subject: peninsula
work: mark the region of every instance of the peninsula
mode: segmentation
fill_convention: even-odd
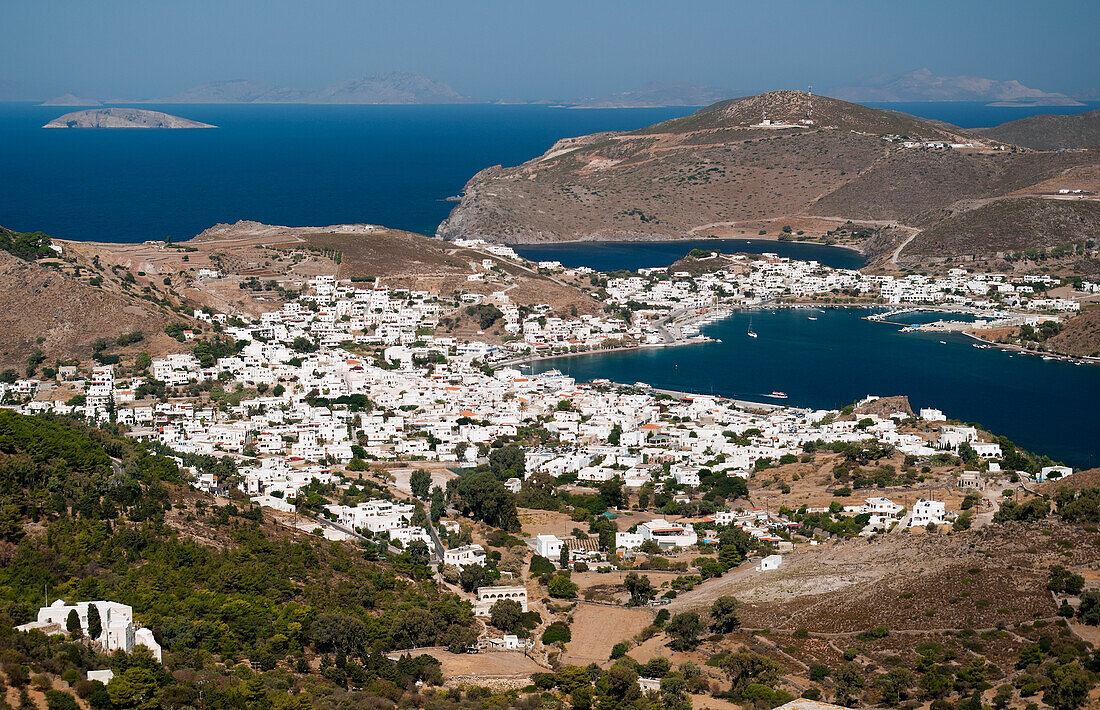
[[[216,126],[156,111],[129,108],[111,107],[112,108],[91,109],[67,113],[45,124],[43,128],[129,128],[152,129],[183,129],[216,128]]]

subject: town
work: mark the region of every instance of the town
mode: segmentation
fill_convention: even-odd
[[[105,426],[123,426],[127,436],[171,456],[197,490],[257,511],[292,533],[355,545],[381,557],[409,555],[431,565],[437,582],[464,600],[481,623],[438,655],[446,674],[462,674],[454,655],[477,651],[520,654],[533,665],[500,680],[522,686],[533,671],[576,659],[561,641],[570,624],[554,601],[582,596],[594,604],[662,608],[707,580],[773,575],[848,540],[937,535],[1012,518],[1040,484],[1071,479],[1075,470],[1019,451],[1011,442],[927,407],[913,412],[905,398],[869,396],[840,410],[816,410],[657,390],[644,383],[578,382],[556,370],[525,374],[520,365],[529,358],[610,348],[687,346],[700,341],[699,327],[738,308],[811,303],[838,295],[877,298],[889,308],[931,307],[986,314],[997,322],[1039,324],[1079,305],[1076,300],[1032,298],[1036,290],[1060,285],[1043,275],[1021,281],[957,269],[943,278],[873,276],[779,257],[695,255],[695,262],[721,261],[719,269],[647,269],[619,278],[545,262],[536,268],[599,289],[609,308],[603,316],[556,317],[549,306],[528,308],[511,303],[504,288],[488,296],[434,293],[313,276],[294,299],[257,317],[195,310],[201,328],[180,329],[181,351],[126,364],[61,365],[51,381],[20,378],[5,388],[5,407],[24,414],[70,415]],[[129,608],[112,601],[47,604],[20,630],[89,635],[88,611],[102,607],[111,620],[98,643],[106,650],[162,652],[151,631],[134,626]],[[498,330],[467,338],[438,333],[445,317],[488,314]],[[627,634],[608,641],[583,641],[605,656],[630,641]],[[509,247],[471,243],[496,258],[519,259]],[[655,581],[627,580],[636,569],[675,573]],[[660,678],[640,674],[641,689],[660,690]],[[489,259],[479,279],[499,279]],[[511,613],[540,622],[501,622]]]

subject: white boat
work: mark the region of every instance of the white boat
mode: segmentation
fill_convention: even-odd
[[[780,391],[774,391],[765,396],[773,398],[780,399],[787,399],[788,395],[784,392]]]
[[[942,344],[946,344],[946,341],[940,340],[939,343]]]
[[[750,320],[747,332],[747,336],[751,338],[758,338],[758,334],[752,330],[752,318],[750,314]]]
[[[811,321],[816,321],[819,319],[815,316],[808,316],[808,318],[807,319]]]

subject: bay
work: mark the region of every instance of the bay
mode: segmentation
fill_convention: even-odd
[[[754,254],[773,253],[793,259],[818,262],[834,268],[859,269],[867,262],[859,252],[852,249],[805,242],[794,242],[759,239],[693,239],[672,241],[597,242],[573,242],[531,245],[514,245],[515,251],[525,258],[534,261],[558,261],[568,268],[584,266],[606,272],[621,270],[635,271],[641,268],[665,267],[688,254],[693,249],[716,250],[727,254],[740,252]]]
[[[869,308],[744,310],[704,328],[702,333],[723,342],[576,356],[539,361],[526,366],[534,373],[556,368],[582,382],[602,378],[625,383],[642,382],[660,388],[810,408],[838,408],[869,395],[908,395],[913,408],[936,407],[953,419],[976,422],[1026,448],[1079,468],[1100,464],[1099,418],[1096,407],[1100,391],[1100,367],[972,347],[975,341],[961,334],[901,333],[901,326],[865,320]],[[776,390],[788,393],[788,400],[776,400],[766,396]],[[757,339],[746,337],[750,316]],[[926,314],[909,322],[933,319]]]

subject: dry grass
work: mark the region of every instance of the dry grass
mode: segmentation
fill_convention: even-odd
[[[651,623],[653,616],[652,612],[643,608],[615,607],[582,603],[577,606],[571,626],[572,639],[567,645],[562,660],[566,663],[581,665],[592,663],[602,664],[609,661],[611,651],[615,644],[630,639]]]

